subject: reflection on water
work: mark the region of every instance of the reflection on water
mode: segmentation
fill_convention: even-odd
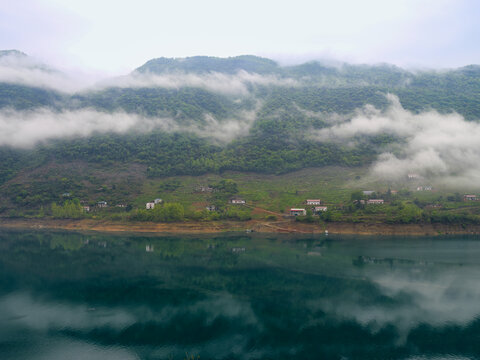
[[[480,241],[471,237],[429,238],[306,237],[221,235],[197,237],[112,236],[58,232],[18,232],[0,233],[0,359],[183,359],[187,358],[216,359],[472,359],[480,357]]]

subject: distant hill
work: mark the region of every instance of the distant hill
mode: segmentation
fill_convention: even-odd
[[[0,58],[3,57],[9,56],[22,57],[27,57],[27,54],[24,53],[20,51],[16,50],[0,50]]]
[[[223,58],[203,56],[198,56],[183,58],[159,58],[150,60],[135,70],[141,73],[148,73],[159,74],[179,71],[184,72],[202,73],[211,72],[217,72],[230,74],[234,74],[241,70],[254,73],[265,74],[274,73],[279,71],[279,67],[275,61],[268,59],[250,55],[244,55],[235,57]]]

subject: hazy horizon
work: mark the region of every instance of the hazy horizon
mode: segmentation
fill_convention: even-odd
[[[57,67],[65,67],[109,74],[121,74],[153,58],[162,57],[185,57],[199,55],[224,57],[249,54],[270,58],[284,65],[301,63],[313,60],[341,61],[351,63],[387,63],[407,68],[453,68],[479,63],[480,49],[476,44],[480,34],[480,26],[477,20],[480,10],[480,3],[470,0],[415,1],[411,0],[388,2],[373,0],[358,2],[343,0],[335,3],[300,0],[295,3],[266,1],[257,4],[249,0],[241,4],[211,0],[200,3],[187,0],[170,3],[142,0],[132,3],[105,1],[99,3],[92,0],[80,2],[53,0],[26,0],[15,3],[0,4],[0,48],[17,49]]]
[[[379,61],[364,62],[358,61],[356,62],[338,58],[315,57],[309,58],[304,58],[300,56],[283,55],[269,56],[254,54],[240,54],[220,56],[207,54],[203,54],[184,56],[167,56],[161,55],[155,56],[135,65],[131,68],[125,68],[116,72],[107,71],[100,69],[95,69],[87,67],[79,67],[73,63],[69,64],[58,64],[36,56],[18,48],[0,48],[0,51],[15,51],[27,56],[34,62],[39,65],[49,66],[55,70],[63,71],[67,74],[80,74],[93,76],[96,80],[111,77],[126,75],[134,71],[149,61],[162,58],[178,60],[197,57],[208,57],[224,59],[246,56],[253,56],[274,61],[280,68],[285,67],[296,66],[309,63],[318,63],[330,67],[340,67],[344,65],[373,66],[380,66],[384,65],[388,66],[397,67],[406,71],[414,72],[419,71],[444,71],[453,70],[464,67],[474,65],[480,66],[480,60],[475,63],[467,63],[456,66],[443,66],[407,65],[399,65],[391,62]]]

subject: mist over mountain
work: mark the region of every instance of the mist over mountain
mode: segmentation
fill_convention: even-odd
[[[377,175],[387,178],[401,177],[412,168],[426,176],[447,178],[454,182],[458,176],[466,183],[480,180],[480,171],[472,171],[480,152],[475,147],[428,145],[419,148],[422,154],[430,154],[424,165],[419,159],[415,144],[432,126],[441,125],[441,134],[449,134],[449,125],[465,129],[465,134],[477,134],[477,127],[468,124],[480,120],[480,66],[474,65],[448,70],[409,71],[389,64],[368,65],[336,64],[313,62],[292,66],[280,66],[273,60],[249,55],[226,58],[199,56],[184,58],[159,58],[151,60],[124,76],[103,79],[87,84],[76,77],[49,67],[16,50],[0,51],[0,156],[2,160],[0,181],[5,182],[26,166],[42,166],[50,161],[60,162],[80,160],[92,163],[116,162],[141,163],[147,166],[149,176],[192,174],[230,170],[277,173],[332,164],[347,166],[372,165]],[[390,166],[399,160],[403,166]],[[415,128],[417,119],[422,125]]]

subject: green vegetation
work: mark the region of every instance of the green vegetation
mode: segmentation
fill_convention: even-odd
[[[75,219],[83,217],[84,212],[80,203],[78,199],[73,200],[66,200],[61,206],[56,204],[57,203],[52,203],[51,210],[53,218],[64,218]]]
[[[184,208],[181,204],[175,203],[169,203],[158,206],[158,205],[153,209],[146,210],[146,209],[137,210],[131,215],[130,219],[137,221],[143,221],[166,222],[178,222],[184,220],[185,213]]]
[[[136,70],[141,73],[154,73],[189,72],[203,73],[208,72],[217,72],[233,74],[240,70],[262,74],[276,72],[280,69],[277,64],[271,60],[254,56],[244,55],[242,56],[224,58],[220,58],[204,56],[197,56],[185,58],[180,61],[176,59],[168,58],[162,58],[152,59]]]
[[[388,104],[385,94],[390,93],[396,94],[405,108],[415,112],[433,109],[442,112],[456,111],[469,119],[480,119],[480,67],[474,65],[450,71],[412,73],[393,66],[344,65],[340,67],[330,67],[316,62],[290,67],[281,67],[271,60],[250,56],[227,58],[194,57],[181,60],[163,58],[151,60],[137,70],[142,73],[169,74],[179,72],[202,74],[213,71],[233,75],[239,70],[260,74],[293,79],[298,82],[294,86],[262,85],[248,87],[251,94],[238,97],[186,86],[177,89],[155,88],[113,88],[69,95],[43,89],[14,84],[0,83],[0,108],[13,108],[21,110],[31,110],[41,107],[47,107],[55,111],[66,110],[93,109],[104,112],[122,111],[148,117],[167,118],[185,131],[174,132],[154,131],[147,134],[141,132],[122,135],[98,134],[85,138],[52,141],[29,150],[0,149],[0,185],[26,167],[42,165],[49,161],[66,162],[80,160],[103,165],[118,162],[128,163],[135,162],[147,165],[148,177],[159,177],[177,175],[198,175],[208,173],[221,173],[229,170],[276,174],[285,173],[305,168],[331,165],[358,166],[370,163],[383,148],[400,139],[385,134],[373,137],[357,138],[355,146],[316,141],[312,136],[312,130],[327,128],[332,113],[348,116],[368,103],[383,110]],[[216,131],[209,128],[206,115],[214,117],[219,123],[236,118],[244,111],[254,112],[256,119],[247,135],[238,137],[228,144],[213,142],[206,136],[200,137],[193,129],[203,129],[207,134]]]
[[[53,107],[55,110],[59,104],[66,100],[66,97],[54,91],[44,89],[15,84],[0,83],[0,108],[13,108],[19,110],[31,109],[41,107]]]
[[[277,175],[231,172],[198,176],[179,176],[157,179],[141,178],[124,182],[135,174],[135,168],[126,170],[118,179],[112,179],[110,174],[113,169],[118,169],[118,165],[112,165],[112,169],[83,169],[67,178],[70,169],[55,168],[43,176],[25,176],[30,180],[21,184],[15,183],[1,188],[3,194],[9,193],[11,198],[3,198],[1,216],[16,217],[43,217],[79,219],[86,218],[122,221],[182,222],[199,221],[220,221],[224,220],[243,221],[252,219],[263,222],[293,222],[293,218],[285,219],[291,207],[306,208],[306,217],[299,216],[294,219],[301,222],[322,224],[330,222],[406,224],[454,224],[459,225],[480,224],[480,202],[463,200],[463,195],[440,188],[429,191],[415,191],[416,183],[406,184],[395,192],[390,191],[391,185],[368,181],[368,168],[328,167],[308,169],[286,174]],[[327,211],[315,214],[311,211],[314,207],[305,205],[305,199],[320,198]],[[165,201],[152,210],[145,209],[145,203],[155,198],[161,198]],[[246,205],[230,204],[232,198],[246,199]],[[368,199],[385,199],[385,204],[367,204]],[[108,201],[108,207],[102,208],[95,205],[101,200]],[[372,195],[362,194],[363,189],[375,189]],[[90,212],[83,211],[83,205],[90,206]],[[110,185],[104,185],[108,178],[112,181]],[[208,211],[207,206],[214,206],[214,210]],[[200,187],[211,190],[201,192]],[[58,180],[49,179],[57,175]]]
[[[91,109],[105,113],[123,112],[149,118],[161,118],[171,125],[171,131],[156,129],[146,133],[140,129],[125,134],[95,133],[91,136],[52,140],[24,149],[0,146],[0,216],[52,216],[56,218],[103,217],[123,220],[176,221],[234,219],[239,220],[258,219],[280,222],[291,206],[301,206],[307,197],[321,197],[329,210],[317,216],[309,213],[297,221],[316,222],[335,221],[405,223],[477,223],[480,212],[475,204],[467,206],[460,195],[442,190],[435,199],[405,189],[394,196],[386,191],[393,184],[367,183],[363,181],[367,167],[381,153],[402,142],[402,138],[389,134],[357,137],[350,143],[319,141],[316,132],[331,125],[332,117],[351,118],[357,109],[369,104],[381,110],[388,106],[387,93],[398,95],[403,107],[413,112],[435,110],[444,113],[455,111],[472,121],[480,118],[480,67],[474,65],[443,72],[411,72],[389,65],[347,65],[333,67],[315,62],[282,68],[271,60],[250,56],[227,58],[197,57],[182,59],[154,59],[137,69],[135,74],[195,74],[199,76],[214,72],[235,76],[241,70],[258,76],[267,75],[270,82],[244,82],[246,93],[213,91],[211,87],[193,87],[187,83],[177,88],[142,87],[122,88],[115,87],[72,94],[14,84],[0,83],[0,111],[12,109],[30,111],[46,108],[53,112]],[[369,199],[358,191],[369,186],[385,199],[385,205],[366,205],[360,202]],[[231,141],[219,141],[227,137],[228,121],[238,121],[241,131],[233,132]],[[144,210],[146,202],[159,196],[166,202],[152,211]],[[229,200],[236,196],[247,199],[247,206],[229,205]],[[210,186],[214,191],[200,194],[194,190],[196,186]],[[80,203],[76,199],[93,208],[89,214],[80,211]],[[107,210],[93,207],[100,200],[109,202]],[[213,206],[215,211],[207,211],[206,206]]]

